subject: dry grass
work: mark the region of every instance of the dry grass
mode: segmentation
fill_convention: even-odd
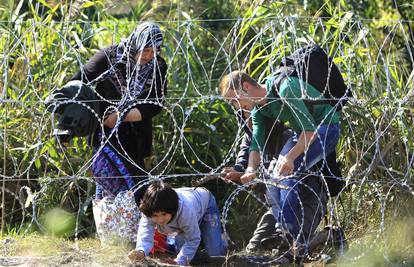
[[[95,239],[83,239],[76,242],[54,237],[35,235],[30,235],[23,238],[13,238],[9,237],[1,240],[0,243],[1,256],[0,261],[0,266],[132,266],[126,257],[127,253],[133,247],[123,246],[116,246],[102,248],[99,241]],[[233,252],[225,257],[213,257],[207,262],[202,262],[197,266],[236,266],[238,267],[263,266],[246,260],[244,252]],[[162,263],[162,259],[166,257],[165,255],[157,255],[157,258],[152,257],[133,266],[170,266],[172,265]],[[262,259],[271,259],[270,255],[265,256],[261,255]],[[312,263],[305,266],[321,266],[320,264]]]
[[[56,237],[33,235],[22,238],[7,238],[2,240],[0,245],[2,258],[0,261],[0,265],[5,265],[11,260],[19,265],[22,264],[54,266],[68,265],[73,266],[85,266],[90,265],[94,266],[127,265],[129,264],[126,258],[126,256],[130,248],[121,246],[101,248],[99,240],[93,239],[83,239],[76,242]]]

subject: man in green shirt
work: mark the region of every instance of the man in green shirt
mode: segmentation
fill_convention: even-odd
[[[339,138],[340,129],[339,125],[340,115],[330,104],[311,104],[312,100],[323,100],[324,96],[313,86],[296,77],[288,77],[282,82],[276,91],[273,86],[275,77],[268,78],[265,84],[261,85],[247,74],[239,71],[235,71],[225,76],[221,81],[220,86],[222,96],[231,102],[235,107],[245,110],[252,110],[253,132],[252,141],[250,147],[248,166],[245,173],[241,178],[242,183],[246,184],[256,178],[257,169],[260,165],[261,155],[265,144],[264,121],[267,116],[287,123],[294,130],[295,135],[288,140],[282,149],[272,171],[272,178],[281,185],[283,189],[274,188],[268,197],[273,198],[273,214],[278,222],[276,226],[289,233],[299,246],[298,252],[303,255],[307,252],[306,246],[325,212],[327,199],[324,184],[318,176],[305,176],[301,175],[321,160],[326,160],[327,155],[334,151]],[[313,217],[304,215],[304,208],[315,209]]]

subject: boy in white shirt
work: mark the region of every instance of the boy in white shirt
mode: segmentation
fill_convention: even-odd
[[[188,265],[193,258],[200,244],[202,238],[204,246],[209,256],[221,256],[225,255],[227,248],[227,244],[222,238],[222,232],[220,218],[220,214],[214,197],[206,188],[183,188],[173,189],[162,181],[158,181],[151,184],[148,188],[142,200],[139,208],[143,214],[139,225],[136,249],[130,252],[128,256],[131,261],[138,261],[145,258],[153,246],[153,239],[155,227],[163,234],[172,235],[177,235],[176,240],[176,244],[179,251],[178,255],[171,263],[182,265]]]

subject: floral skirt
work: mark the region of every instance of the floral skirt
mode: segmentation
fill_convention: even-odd
[[[122,243],[136,242],[138,226],[141,215],[135,202],[134,195],[131,191],[124,191],[119,193],[115,198],[105,197],[102,199],[95,199],[93,202],[93,212],[97,233],[102,245],[112,245]]]

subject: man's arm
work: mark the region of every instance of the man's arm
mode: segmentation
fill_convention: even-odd
[[[250,151],[249,156],[248,166],[244,175],[240,178],[242,183],[244,184],[249,182],[253,180],[257,176],[256,171],[260,164],[260,161],[261,157],[259,151]]]
[[[309,111],[303,100],[301,99],[302,87],[307,85],[306,83],[301,85],[300,81],[296,78],[288,78],[286,82],[281,87],[281,95],[286,106],[290,108],[293,114],[293,118],[297,123],[301,127],[302,131],[295,146],[283,157],[279,157],[277,166],[279,174],[284,175],[288,175],[292,173],[294,169],[294,162],[313,142],[315,138],[316,126],[315,128],[316,123],[312,115]]]
[[[246,132],[243,136],[242,142],[241,143],[239,147],[239,152],[238,152],[234,167],[234,170],[240,172],[244,172],[245,170],[248,166],[249,153],[249,149],[251,142],[251,132],[250,134]]]
[[[249,149],[249,154],[248,165],[244,175],[240,179],[243,184],[248,183],[256,177],[256,171],[260,164],[261,155],[260,154],[260,150],[263,150],[264,145],[265,133],[265,119],[263,115],[259,111],[255,109],[252,113],[252,126],[253,128],[251,142]]]
[[[290,150],[286,156],[286,157],[291,159],[294,160],[306,150],[313,142],[315,138],[315,132],[313,131],[305,131],[300,134],[300,135],[298,140],[295,146]]]
[[[311,131],[305,131],[300,134],[300,135],[298,140],[295,146],[289,151],[287,155],[283,157],[279,157],[279,159],[277,165],[278,170],[279,174],[284,175],[288,175],[292,173],[293,173],[294,167],[294,161],[312,144],[315,139],[315,132]]]
[[[239,151],[236,158],[235,163],[233,167],[227,167],[223,168],[222,173],[225,179],[231,180],[233,181],[240,182],[240,177],[244,174],[246,167],[247,169],[249,154],[249,148],[251,143],[252,133],[252,127],[251,122],[250,113],[247,114],[241,110],[237,112],[238,125],[244,130],[244,134],[242,138],[242,141],[239,147]]]
[[[249,151],[249,149],[251,141],[251,132],[246,132],[243,136],[242,142],[239,147],[239,152],[238,152],[235,164],[233,167],[225,167],[222,171],[223,176],[224,174],[224,178],[232,181],[239,182],[241,177],[244,173],[248,165]]]

